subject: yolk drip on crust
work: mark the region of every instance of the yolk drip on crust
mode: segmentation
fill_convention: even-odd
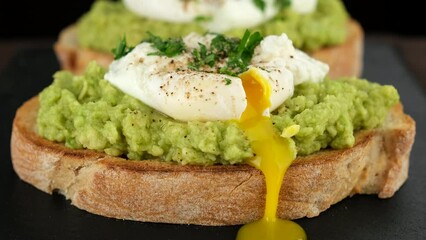
[[[280,137],[274,128],[269,115],[271,88],[268,81],[262,76],[256,68],[251,68],[240,75],[247,98],[247,106],[239,121],[239,126],[243,129],[251,144],[253,150],[256,156],[248,160],[248,164],[262,171],[265,177],[266,185],[266,195],[265,210],[263,218],[257,221],[245,225],[238,231],[237,240],[257,240],[261,239],[270,240],[293,240],[306,239],[306,235],[303,229],[297,223],[287,220],[278,219],[276,215],[279,199],[279,194],[284,176],[286,171],[294,159],[295,154],[295,149],[291,148],[288,139]]]

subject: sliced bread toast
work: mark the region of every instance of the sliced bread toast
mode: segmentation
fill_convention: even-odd
[[[204,166],[182,165],[167,163],[157,159],[138,161],[132,161],[121,158],[109,156],[103,153],[90,150],[75,150],[67,148],[62,144],[49,141],[39,136],[36,130],[36,120],[39,103],[37,97],[32,97],[17,110],[13,125],[11,148],[13,167],[20,178],[47,193],[58,192],[64,195],[74,206],[92,213],[114,218],[151,222],[209,225],[232,225],[250,222],[263,216],[265,197],[264,177],[260,171],[247,165],[226,165]],[[415,134],[415,121],[403,112],[402,104],[398,104],[393,108],[382,126],[376,129],[357,133],[355,145],[351,148],[340,150],[325,150],[306,156],[296,158],[286,174],[281,190],[278,211],[278,216],[287,219],[293,219],[316,216],[344,198],[357,194],[377,194],[381,198],[391,198],[406,180],[408,175],[409,157]]]

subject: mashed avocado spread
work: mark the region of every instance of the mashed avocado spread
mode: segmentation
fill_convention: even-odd
[[[81,17],[77,24],[78,36],[79,44],[84,47],[106,52],[110,52],[120,38],[125,35],[130,45],[137,45],[141,39],[147,38],[147,32],[149,31],[161,37],[171,37],[184,36],[191,32],[205,33],[205,31],[195,19],[193,23],[170,23],[146,18],[138,16],[127,10],[121,1],[97,0],[93,5],[90,11]],[[300,14],[293,11],[289,8],[282,9],[277,16],[265,23],[249,30],[258,31],[264,35],[279,35],[284,31],[293,42],[295,47],[308,51],[312,51],[324,46],[340,44],[346,39],[346,26],[348,14],[341,0],[318,0],[317,8],[315,12],[307,14]],[[225,33],[226,35],[235,36],[242,36],[246,29],[234,29]]]
[[[40,106],[37,120],[38,134],[52,141],[63,142],[70,148],[86,148],[105,152],[114,156],[124,156],[130,159],[148,159],[152,157],[159,157],[164,160],[178,162],[184,164],[236,164],[253,155],[249,142],[240,128],[233,121],[189,122],[180,122],[170,118],[117,89],[104,79],[105,69],[92,62],[82,76],[75,76],[66,71],[60,71],[55,74],[53,83],[39,94]],[[329,147],[338,149],[350,147],[355,143],[354,131],[375,128],[383,122],[390,107],[399,102],[399,95],[393,86],[384,86],[364,80],[351,78],[336,80],[326,80],[320,83],[305,83],[297,85],[293,97],[285,101],[279,109],[272,113],[272,119],[276,128],[280,132],[286,127],[296,124],[300,125],[300,132],[293,137],[299,155],[305,155]]]

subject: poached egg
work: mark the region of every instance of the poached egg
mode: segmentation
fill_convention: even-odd
[[[239,119],[247,106],[247,96],[241,78],[213,72],[201,72],[188,68],[188,64],[192,57],[190,53],[200,43],[209,46],[214,34],[203,36],[194,33],[186,36],[183,40],[188,48],[186,52],[174,57],[150,55],[157,50],[151,44],[146,42],[138,45],[128,54],[120,59],[112,62],[106,75],[105,79],[124,92],[138,99],[149,106],[173,118],[182,121],[189,121],[196,120],[200,121],[231,120]],[[272,111],[279,107],[284,101],[293,95],[294,85],[309,81],[321,81],[326,75],[329,69],[327,65],[312,58],[293,47],[292,43],[284,33],[280,36],[268,36],[256,47],[249,68],[253,69],[267,81],[271,89],[270,101],[271,105],[267,111]]]
[[[225,32],[234,28],[250,28],[261,24],[267,21],[273,17],[280,11],[280,7],[276,0],[264,0],[260,1],[264,5],[263,9],[258,6],[254,0],[164,0],[160,1],[144,0],[124,0],[125,6],[131,11],[138,15],[149,18],[170,22],[182,23],[187,22],[191,22],[198,19],[203,19],[199,23],[207,30],[213,32]],[[316,8],[317,0],[291,0],[291,9],[302,14],[313,12]]]

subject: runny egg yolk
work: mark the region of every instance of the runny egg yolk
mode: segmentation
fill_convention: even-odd
[[[257,221],[244,225],[239,231],[237,235],[237,240],[292,240],[307,239],[306,235],[303,229],[296,223],[292,221],[280,219],[276,216],[279,198],[279,194],[284,176],[286,171],[294,159],[295,155],[295,150],[290,147],[290,143],[288,139],[280,137],[274,128],[269,115],[271,88],[268,81],[262,76],[256,68],[251,68],[240,75],[247,98],[247,106],[240,119],[238,124],[243,129],[251,144],[255,157],[248,160],[248,164],[262,171],[265,177],[266,187],[266,195],[265,210],[263,218]]]

